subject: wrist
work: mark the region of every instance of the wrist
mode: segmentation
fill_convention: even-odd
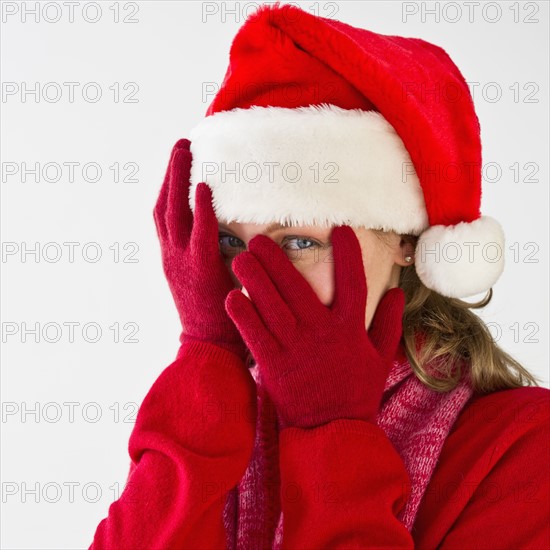
[[[198,357],[218,363],[222,366],[232,364],[236,362],[240,363],[244,363],[246,358],[246,347],[243,352],[237,346],[233,346],[202,340],[186,335],[182,335],[180,339],[181,343],[177,355],[176,360],[190,356]]]
[[[322,368],[308,369],[301,366],[275,377],[264,371],[263,381],[276,406],[280,430],[292,427],[307,429],[315,428],[339,419],[357,420],[375,423],[383,395],[384,385],[389,370],[384,362],[379,359],[366,357],[362,361],[343,361],[338,369],[334,364],[329,368]]]

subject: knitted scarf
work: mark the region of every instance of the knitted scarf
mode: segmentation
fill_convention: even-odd
[[[419,505],[429,482],[446,438],[459,414],[473,394],[466,368],[458,385],[451,392],[439,393],[425,386],[414,374],[406,356],[400,347],[388,377],[377,419],[377,425],[382,428],[403,460],[411,480],[411,495],[397,518],[411,531]],[[257,365],[250,369],[257,385],[258,412],[255,447],[248,467],[239,484],[229,492],[225,506],[223,518],[227,537],[227,548],[234,550],[277,549],[281,547],[283,528],[283,515],[280,509],[278,458],[278,424],[274,407],[261,383],[260,373]]]

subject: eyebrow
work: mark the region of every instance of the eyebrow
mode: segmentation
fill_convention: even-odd
[[[292,226],[288,224],[282,224],[278,222],[274,222],[267,226],[263,233],[271,233],[279,229],[289,228]],[[228,230],[230,229],[222,222],[218,222],[220,226],[222,226]]]

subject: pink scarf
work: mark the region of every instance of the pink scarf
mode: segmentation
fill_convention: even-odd
[[[408,360],[400,348],[388,377],[377,421],[401,456],[411,479],[412,489],[410,497],[398,518],[411,532],[419,505],[429,482],[446,438],[459,414],[473,394],[465,368],[461,380],[455,389],[446,393],[438,393],[423,385],[414,374]],[[270,548],[278,549],[282,546],[283,518],[278,497],[278,448],[277,421],[274,407],[262,386],[257,365],[250,369],[257,385],[258,409],[256,444],[248,467],[238,486],[229,492],[224,511],[224,521],[227,537],[227,548],[234,550],[245,550]]]

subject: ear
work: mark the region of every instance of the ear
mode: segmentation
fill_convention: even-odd
[[[405,267],[414,264],[415,260],[415,252],[416,242],[418,239],[418,237],[413,235],[401,235],[400,243],[395,252],[394,259],[395,264]],[[412,259],[409,261],[405,260],[408,256]]]

